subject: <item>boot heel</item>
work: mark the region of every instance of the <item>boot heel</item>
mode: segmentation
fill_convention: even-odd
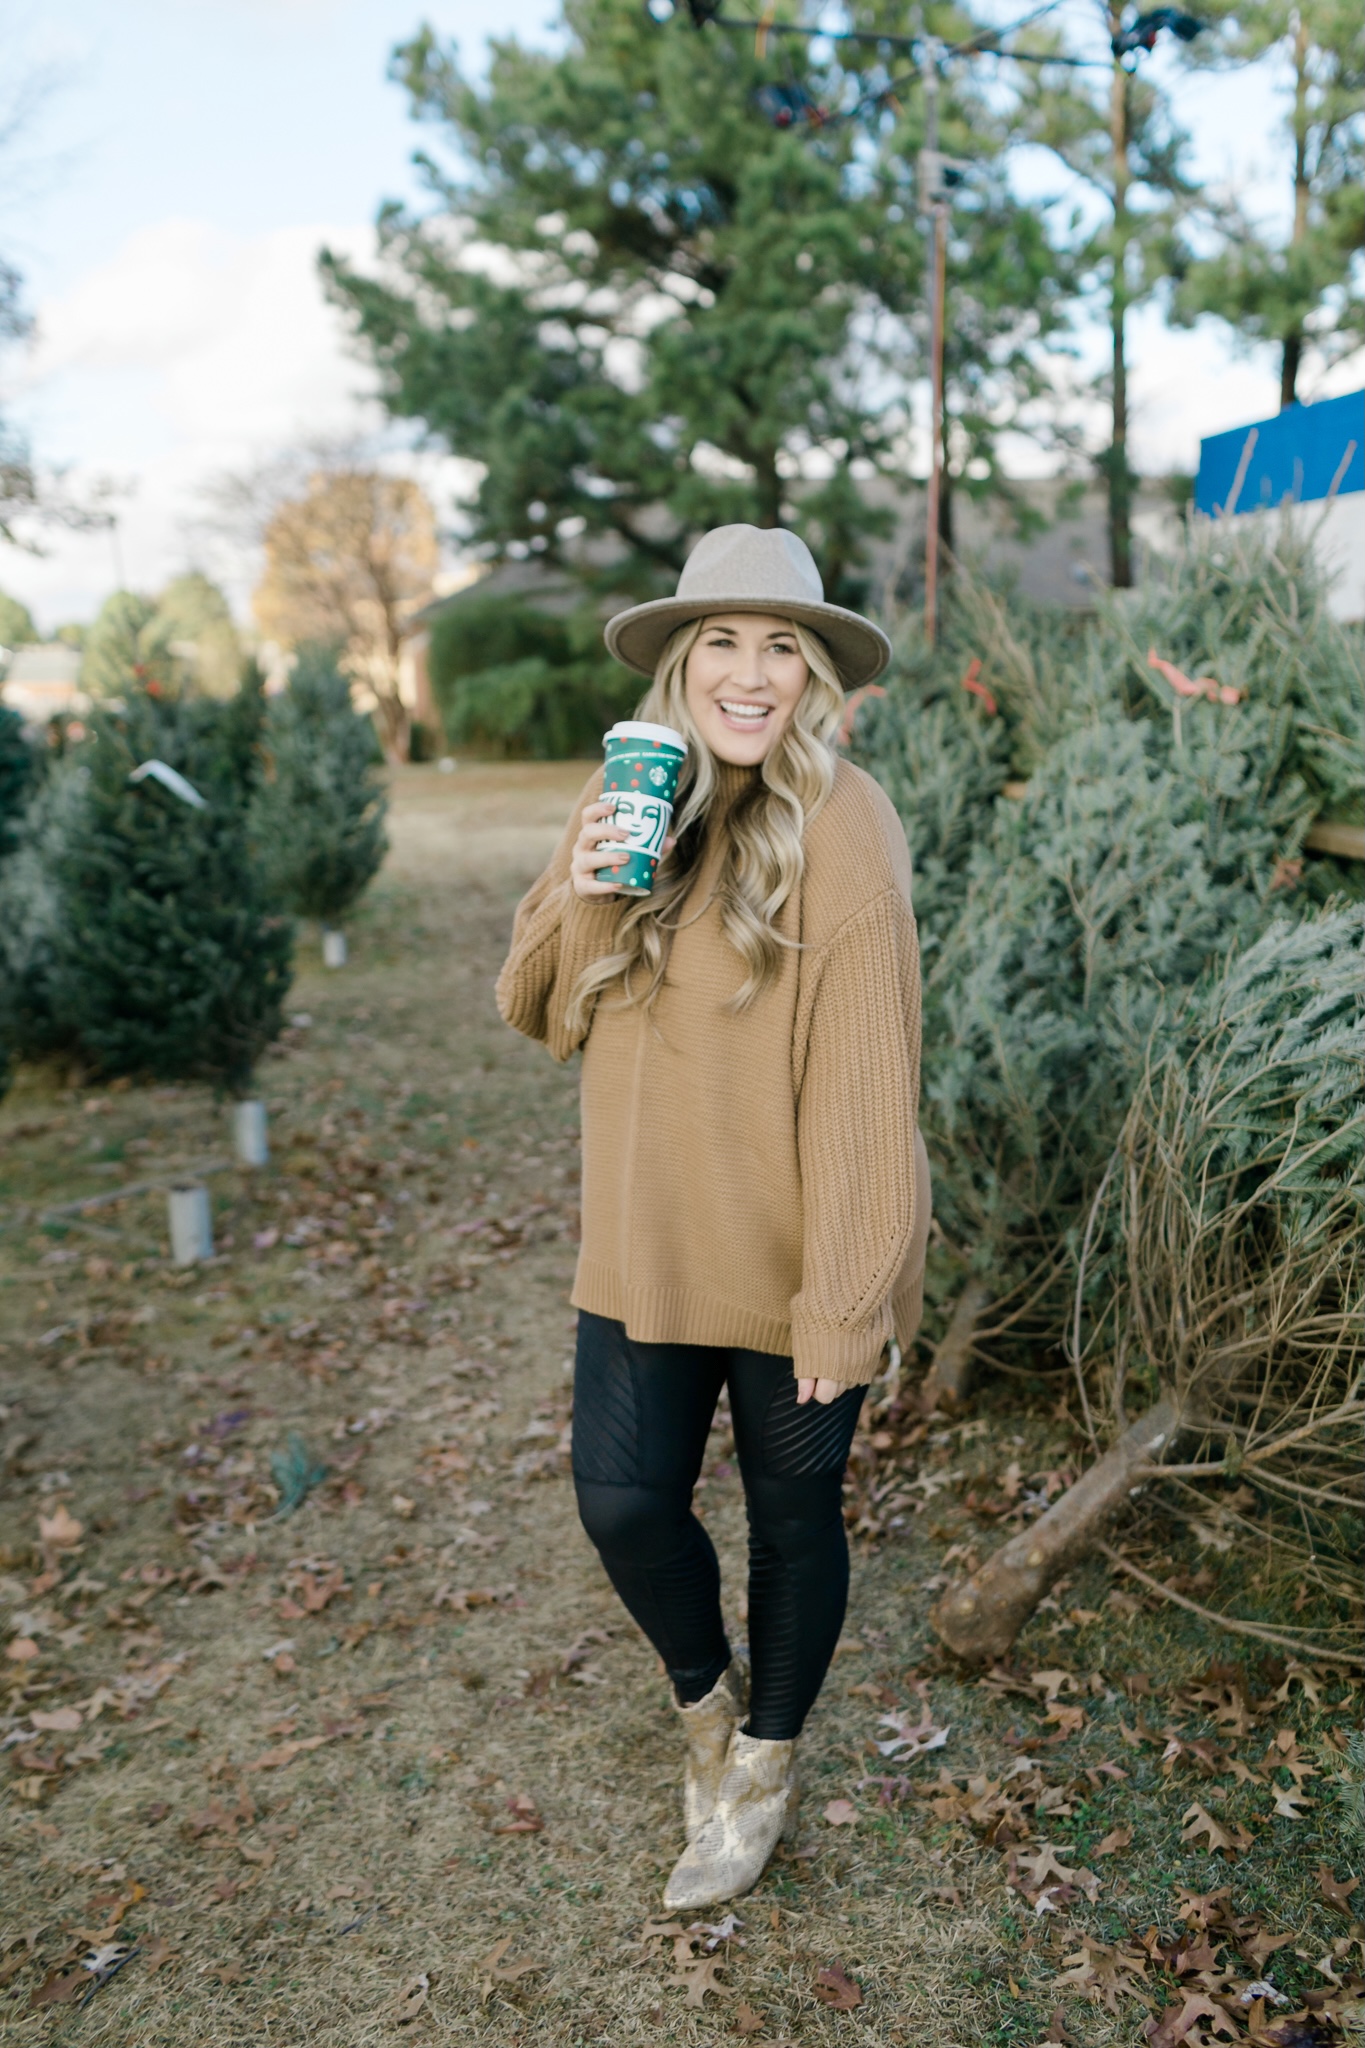
[[[788,1801],[787,1814],[780,1840],[788,1846],[794,1845],[799,1834],[801,1805],[801,1789],[799,1785],[794,1785]]]

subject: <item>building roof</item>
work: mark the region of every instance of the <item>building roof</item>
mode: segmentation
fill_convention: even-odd
[[[1195,495],[1196,510],[1213,518],[1225,513],[1243,514],[1278,507],[1285,503],[1309,503],[1365,491],[1365,394],[1363,390],[1311,404],[1289,405],[1276,416],[1203,439]]]
[[[80,650],[61,642],[28,644],[16,650],[9,664],[6,680],[10,683],[37,684],[66,684],[73,689],[78,685],[81,660]]]

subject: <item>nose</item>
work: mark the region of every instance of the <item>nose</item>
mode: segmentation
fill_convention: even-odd
[[[758,649],[737,650],[732,680],[746,691],[755,693],[763,689],[766,681],[762,651]]]

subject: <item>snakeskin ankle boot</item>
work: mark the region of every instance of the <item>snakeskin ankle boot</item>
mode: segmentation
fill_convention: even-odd
[[[685,1837],[690,1843],[714,1809],[725,1767],[730,1738],[749,1707],[749,1666],[743,1658],[736,1655],[710,1692],[700,1701],[677,1708],[684,1722],[687,1745],[683,1797]]]
[[[665,1888],[663,1903],[667,1911],[686,1911],[727,1900],[748,1891],[758,1881],[780,1839],[795,1833],[799,1808],[794,1741],[769,1741],[753,1738],[737,1727],[732,1736],[714,1808],[677,1862]]]

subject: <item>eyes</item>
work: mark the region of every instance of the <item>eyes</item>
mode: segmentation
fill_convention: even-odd
[[[705,635],[703,644],[708,648],[720,651],[730,651],[738,645],[735,637],[720,628]],[[776,636],[765,644],[764,652],[779,656],[794,657],[799,651],[795,641],[786,637]]]

